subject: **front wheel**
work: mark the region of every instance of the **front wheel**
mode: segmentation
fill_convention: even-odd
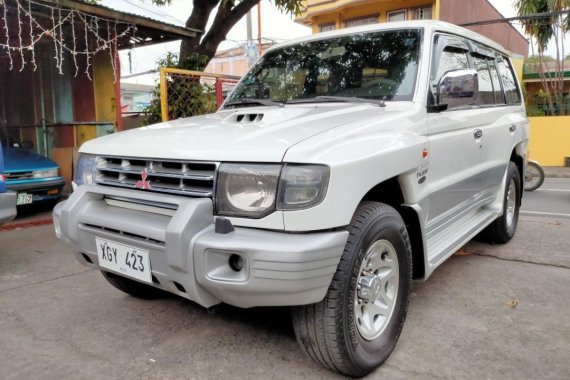
[[[324,300],[316,304],[294,307],[293,312],[293,325],[298,342],[309,357],[328,368],[349,376],[359,377],[370,373],[387,359],[395,347],[406,317],[412,272],[411,249],[406,227],[401,217],[395,209],[385,204],[373,202],[364,202],[359,206],[348,228],[349,237],[336,272]]]

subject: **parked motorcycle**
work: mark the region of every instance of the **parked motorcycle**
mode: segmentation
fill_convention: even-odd
[[[527,164],[524,181],[524,191],[533,191],[539,188],[543,184],[545,176],[544,171],[540,165],[535,161],[529,160]]]

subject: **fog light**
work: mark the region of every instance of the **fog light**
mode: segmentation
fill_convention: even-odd
[[[229,258],[228,263],[231,269],[235,271],[235,272],[239,272],[243,269],[244,265],[244,261],[242,257],[241,256],[236,254],[232,254]]]

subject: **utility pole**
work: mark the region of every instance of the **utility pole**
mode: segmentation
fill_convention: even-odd
[[[246,17],[247,27],[247,41],[251,41],[252,39],[252,14],[251,10],[247,13]]]
[[[261,56],[262,51],[261,32],[261,1],[259,1],[257,6],[258,26],[258,45],[259,53]]]

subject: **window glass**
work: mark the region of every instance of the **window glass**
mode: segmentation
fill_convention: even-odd
[[[467,52],[463,50],[457,48],[451,47],[446,47],[442,53],[440,57],[436,75],[432,77],[432,81],[434,85],[437,85],[442,76],[447,72],[452,70],[468,68],[469,66],[467,56]]]
[[[231,94],[228,103],[249,98],[258,98],[279,101],[309,101],[318,96],[337,96],[392,100],[412,100],[417,73],[420,39],[419,29],[403,29],[396,31],[373,32],[340,36],[296,44],[269,51],[257,62]]]
[[[398,11],[394,11],[388,12],[388,22],[397,21],[402,21],[406,20],[406,10],[402,10]]]
[[[433,7],[429,6],[427,7],[423,7],[414,9],[414,19],[419,20],[428,20],[432,19],[432,8]]]
[[[490,70],[492,83],[494,92],[495,104],[505,104],[502,88],[500,82],[499,76],[495,65],[495,61],[493,59],[489,59],[487,62]]]
[[[514,77],[513,71],[507,59],[499,56],[498,61],[498,66],[499,72],[504,88],[507,104],[517,104],[521,103],[521,99],[520,92]]]
[[[374,24],[378,23],[378,17],[376,16],[371,16],[369,17],[345,21],[345,25],[347,28],[350,27],[360,26]]]
[[[331,24],[324,24],[319,26],[320,30],[320,32],[323,32],[335,30],[335,24],[333,23],[329,23]]]
[[[477,74],[478,82],[478,86],[479,104],[487,105],[495,103],[493,88],[490,71],[487,65],[487,58],[476,56],[472,58],[473,60]]]

